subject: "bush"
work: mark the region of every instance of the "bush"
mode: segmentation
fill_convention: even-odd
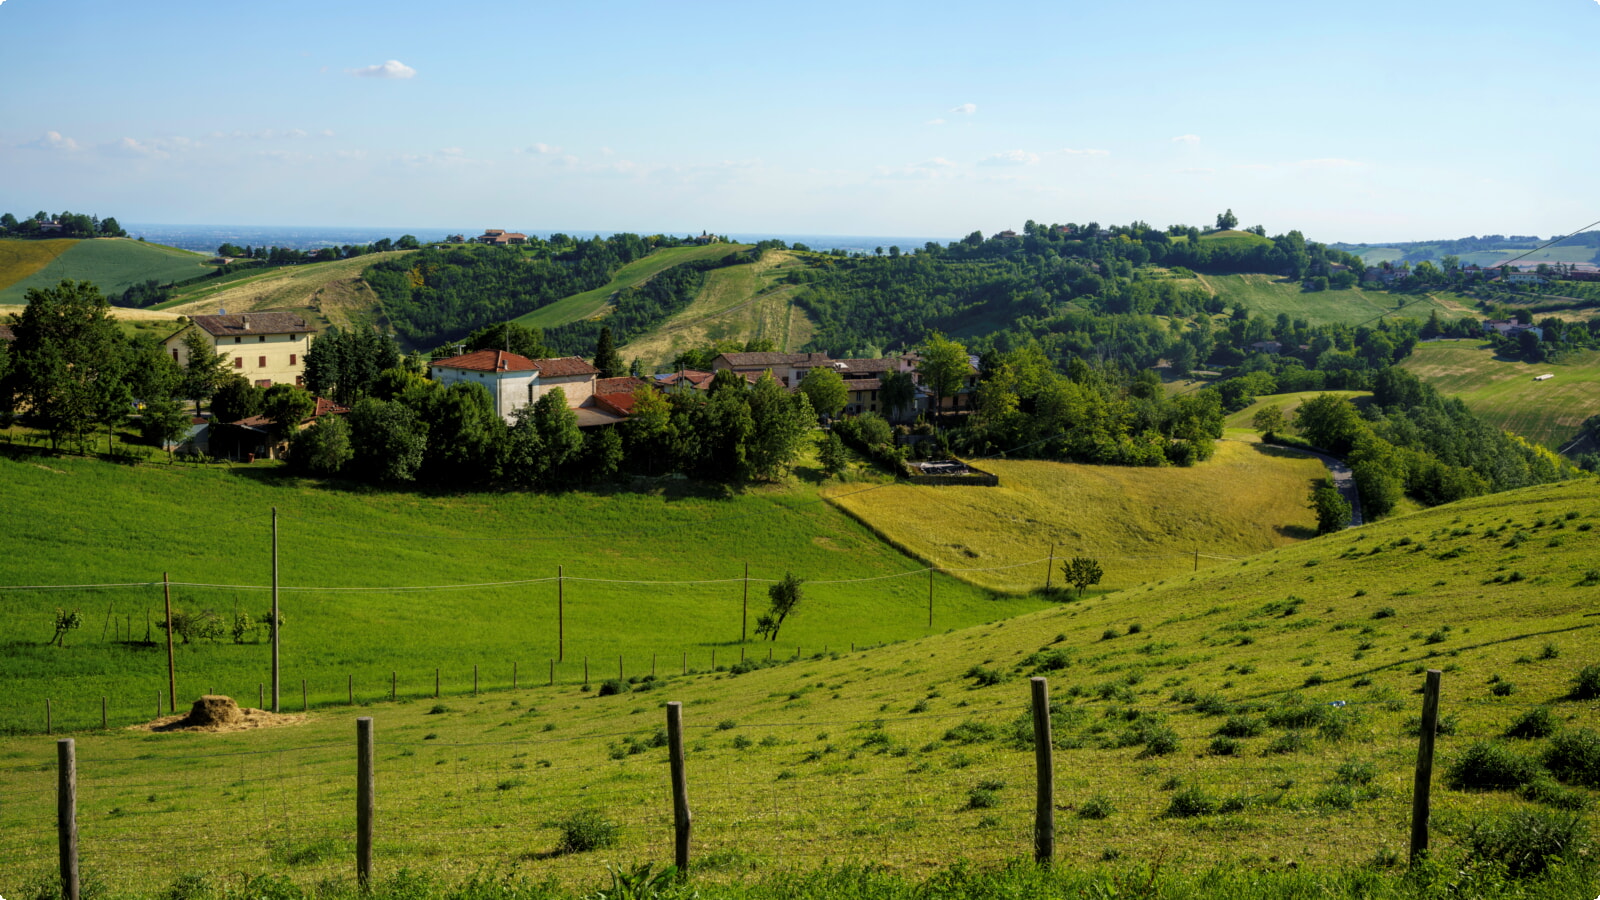
[[[1531,782],[1538,773],[1537,765],[1530,759],[1519,754],[1505,746],[1491,741],[1479,741],[1469,746],[1447,769],[1445,783],[1453,789],[1479,791],[1517,789]]]
[[[556,849],[557,854],[585,852],[607,848],[615,845],[618,835],[618,826],[596,809],[578,811],[552,824],[561,832]]]
[[[999,738],[999,729],[991,724],[973,721],[966,721],[946,730],[942,740],[962,744],[969,744],[992,741]],[[1031,730],[1028,738],[1031,744]]]
[[[1526,711],[1515,719],[1505,732],[1505,736],[1514,738],[1531,739],[1546,737],[1558,731],[1559,725],[1548,707],[1539,706]]]
[[[1215,737],[1209,747],[1209,751],[1212,755],[1221,756],[1238,756],[1242,747],[1238,740],[1230,737]]]
[[[1378,773],[1376,765],[1370,762],[1352,760],[1341,764],[1335,769],[1335,781],[1341,784],[1353,786],[1363,786],[1371,783],[1376,777]]]
[[[1164,815],[1170,818],[1188,818],[1212,814],[1217,809],[1217,803],[1211,796],[1198,787],[1191,787],[1174,794]]]
[[[1218,735],[1234,738],[1242,738],[1258,736],[1264,731],[1264,725],[1260,720],[1247,715],[1237,715],[1229,717],[1217,731]]]
[[[1539,875],[1554,863],[1582,852],[1586,844],[1586,828],[1580,816],[1570,813],[1555,813],[1533,810],[1519,810],[1474,825],[1466,837],[1466,843],[1475,858],[1495,862],[1505,866],[1507,874],[1515,878],[1525,878]]]
[[[1165,726],[1157,726],[1143,730],[1145,749],[1138,755],[1142,758],[1165,755],[1175,752],[1179,749],[1180,742],[1178,736],[1174,730]]]
[[[1084,819],[1101,820],[1108,818],[1115,813],[1115,807],[1110,798],[1102,794],[1091,797],[1078,807],[1077,816]]]
[[[1571,699],[1580,700],[1600,699],[1600,664],[1593,664],[1583,668],[1573,679],[1574,686],[1569,695]]]
[[[1554,776],[1564,782],[1600,789],[1600,733],[1588,728],[1581,728],[1555,736],[1544,756],[1544,763]]]
[[[627,681],[620,679],[609,679],[601,683],[598,692],[598,696],[609,696],[622,694],[630,691],[631,687]]]
[[[1588,794],[1580,790],[1564,787],[1546,775],[1540,775],[1522,789],[1521,794],[1527,800],[1558,809],[1574,811],[1584,811],[1591,807],[1592,802]]]
[[[1004,673],[994,669],[979,665],[974,665],[964,673],[964,677],[972,678],[978,686],[991,686],[999,684],[1005,680]]]
[[[1264,750],[1264,754],[1280,755],[1305,751],[1309,743],[1304,734],[1298,731],[1290,731],[1273,740]]]

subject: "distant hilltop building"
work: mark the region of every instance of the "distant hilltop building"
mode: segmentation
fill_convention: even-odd
[[[476,241],[481,243],[500,246],[525,244],[528,238],[524,233],[508,232],[503,229],[487,229],[484,234],[478,237]]]

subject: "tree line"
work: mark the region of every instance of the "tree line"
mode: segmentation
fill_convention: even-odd
[[[30,238],[68,238],[127,237],[126,232],[113,216],[102,219],[96,215],[64,211],[53,216],[42,210],[30,217],[21,219],[9,212],[0,214],[0,236]],[[57,224],[57,228],[46,227],[51,222]]]

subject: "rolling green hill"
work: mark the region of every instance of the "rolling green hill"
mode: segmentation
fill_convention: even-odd
[[[770,339],[780,351],[796,351],[809,340],[814,330],[806,313],[792,302],[798,286],[779,283],[789,270],[804,264],[788,251],[770,251],[754,264],[715,269],[707,274],[706,284],[692,303],[651,332],[619,349],[626,359],[638,358],[648,368],[665,366],[684,349],[708,346],[716,341]]]
[[[1491,423],[1555,450],[1566,449],[1587,417],[1600,413],[1600,351],[1580,351],[1557,363],[1534,363],[1498,358],[1487,342],[1461,340],[1420,343],[1402,365],[1446,395],[1461,399],[1475,413]],[[1539,383],[1532,379],[1547,372],[1556,377]]]
[[[656,251],[621,268],[611,282],[602,287],[570,296],[512,320],[526,326],[549,328],[600,315],[618,291],[634,286],[667,269],[683,263],[700,260],[718,259],[731,253],[749,249],[749,245],[723,244],[710,244],[702,246],[668,248]]]
[[[207,256],[162,245],[121,238],[98,238],[72,242],[42,265],[24,276],[8,283],[0,280],[0,304],[21,304],[28,289],[50,287],[67,278],[95,282],[105,295],[119,294],[132,285],[153,279],[165,282],[182,280],[206,274],[213,269],[206,264]],[[0,241],[0,253],[15,243],[35,243],[29,242]],[[61,243],[56,241],[38,242],[47,245]]]
[[[1425,320],[1436,310],[1442,319],[1451,320],[1471,313],[1472,301],[1454,293],[1441,291],[1422,294],[1402,294],[1383,291],[1365,291],[1358,288],[1312,292],[1303,291],[1299,282],[1264,274],[1238,274],[1234,275],[1197,275],[1197,279],[1212,293],[1232,302],[1241,302],[1254,314],[1259,313],[1271,319],[1281,313],[1316,324],[1357,324],[1371,322],[1384,315],[1395,315]]]
[[[404,256],[411,251],[395,251],[340,260],[245,271],[183,288],[171,301],[157,305],[160,310],[183,315],[208,314],[224,308],[234,313],[258,310],[283,310],[297,312],[320,331],[331,325],[347,328],[360,324],[384,324],[381,300],[362,278],[363,270],[377,261]]]
[[[823,654],[757,671],[671,675],[610,697],[566,683],[466,696],[457,660],[442,701],[409,678],[399,703],[378,702],[388,683],[360,682],[361,709],[322,708],[280,727],[226,734],[78,734],[80,822],[91,874],[107,887],[157,895],[181,874],[217,881],[262,872],[308,886],[351,875],[352,716],[375,716],[378,738],[377,871],[386,878],[404,867],[450,882],[479,876],[472,897],[492,889],[481,873],[505,870],[585,889],[604,880],[604,866],[670,859],[672,815],[661,732],[663,700],[683,702],[697,882],[705,886],[845,863],[919,877],[957,861],[995,867],[1028,853],[1033,801],[1027,675],[1047,675],[1053,700],[1058,846],[1063,870],[1130,874],[1142,886],[1212,870],[1211,896],[1390,896],[1402,879],[1369,872],[1366,890],[1262,891],[1279,873],[1351,871],[1404,858],[1423,670],[1443,670],[1432,850],[1451,884],[1421,896],[1476,895],[1483,859],[1469,859],[1474,832],[1515,811],[1595,824],[1595,762],[1552,778],[1542,762],[1557,744],[1581,749],[1600,723],[1594,701],[1570,699],[1577,673],[1600,662],[1593,611],[1600,598],[1600,485],[1589,479],[1483,497],[1325,537],[1115,594],[868,651]],[[20,870],[48,878],[54,845],[53,744],[35,737],[0,740],[1,837]],[[559,822],[582,810],[618,825],[612,849],[558,854]],[[410,630],[399,618],[361,621],[370,636],[340,652]],[[1507,761],[1501,786],[1484,788],[1481,741]],[[1549,887],[1527,881],[1530,897],[1577,896],[1576,869]]]

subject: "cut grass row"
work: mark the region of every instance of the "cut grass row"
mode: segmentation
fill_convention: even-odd
[[[1440,341],[1419,344],[1402,366],[1446,395],[1462,400],[1475,413],[1492,424],[1555,450],[1570,445],[1586,418],[1600,411],[1600,351],[1578,351],[1555,363],[1534,363],[1498,357],[1486,341]],[[1541,374],[1552,374],[1556,377],[1542,382],[1532,380]]]
[[[1425,320],[1436,310],[1443,320],[1453,320],[1469,313],[1473,301],[1452,293],[1405,294],[1358,289],[1305,292],[1298,281],[1261,274],[1213,275],[1198,275],[1199,281],[1210,291],[1230,303],[1242,302],[1252,315],[1259,314],[1271,320],[1282,314],[1314,324],[1334,324],[1351,325],[1373,322],[1385,315]]]
[[[683,661],[705,669],[715,647],[724,663],[740,652],[744,564],[751,566],[749,637],[765,604],[765,584],[790,571],[817,583],[808,589],[806,607],[784,627],[776,653],[897,640],[1039,608],[1036,599],[997,597],[943,574],[935,580],[934,623],[928,623],[928,579],[918,565],[824,502],[804,483],[729,494],[672,481],[656,488],[559,494],[419,494],[300,482],[273,468],[121,467],[95,461],[35,457],[18,450],[0,463],[7,502],[0,504],[0,533],[6,534],[0,585],[57,585],[160,582],[164,572],[177,582],[243,587],[179,587],[174,601],[181,609],[260,614],[270,603],[271,509],[277,507],[288,684],[307,679],[313,703],[345,697],[347,678],[369,687],[398,676],[409,690],[432,684],[436,667],[457,687],[470,683],[472,665],[480,665],[485,684],[510,683],[512,665],[548,676],[548,660],[564,654],[557,680],[581,679],[586,656],[598,672],[615,671],[619,654],[631,675]],[[159,622],[162,588],[148,585],[109,590],[0,591],[1,678],[0,727],[39,729],[46,697],[73,721],[98,720],[100,697],[110,697],[115,720],[148,719],[155,692],[165,688],[163,655],[145,643],[147,618]],[[268,669],[265,645],[224,640],[179,647],[184,697],[211,688],[253,698]],[[86,621],[62,649],[46,646],[55,608],[81,609]],[[487,585],[455,590],[407,590],[416,586]],[[117,640],[108,618],[133,634]],[[564,647],[558,647],[557,617],[564,617]]]
[[[1525,760],[1542,758],[1554,738],[1504,736],[1517,720],[1544,706],[1558,734],[1600,727],[1595,702],[1569,700],[1575,673],[1598,662],[1591,610],[1600,581],[1587,576],[1600,552],[1600,485],[1585,480],[1484,497],[1285,547],[1264,555],[1054,609],[864,652],[828,655],[746,673],[705,673],[605,697],[569,684],[479,696],[370,705],[378,730],[377,872],[384,878],[405,867],[450,883],[497,870],[586,887],[604,880],[604,867],[671,859],[672,815],[661,731],[663,701],[683,701],[699,887],[833,865],[866,864],[886,874],[918,879],[962,858],[981,869],[1028,854],[1033,760],[1025,736],[1028,675],[1047,675],[1055,701],[1058,850],[1063,869],[1106,873],[1141,864],[1176,877],[1225,867],[1260,880],[1286,870],[1329,873],[1404,856],[1423,670],[1444,670],[1433,814],[1434,852],[1468,895],[1480,866],[1463,864],[1472,829],[1508,812],[1550,810],[1555,798],[1588,805],[1574,814],[1593,828],[1595,788],[1547,782],[1542,792],[1460,788],[1455,776],[1479,740]],[[155,895],[181,875],[223,879],[261,872],[307,886],[351,877],[352,712],[317,711],[297,726],[218,735],[123,732],[78,735],[80,825],[89,869],[109,887]],[[37,737],[0,739],[0,838],[21,873],[50,872],[54,743]],[[560,822],[585,809],[618,826],[613,847],[559,855]]]

